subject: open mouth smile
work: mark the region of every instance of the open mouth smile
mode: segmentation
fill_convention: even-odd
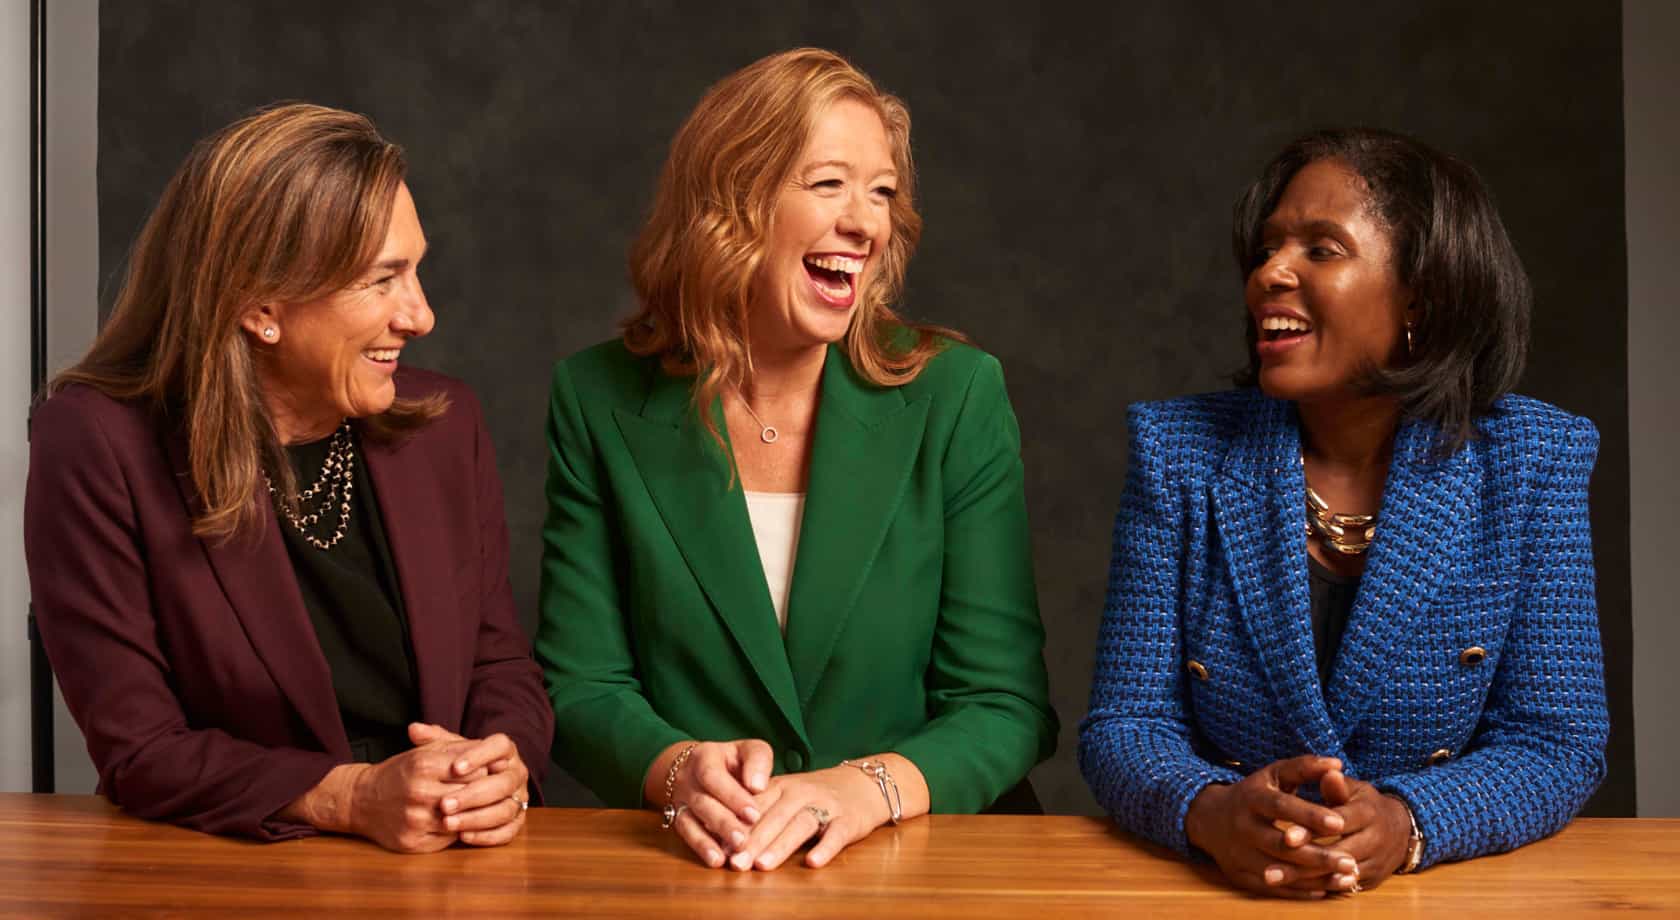
[[[1295,315],[1279,313],[1270,313],[1257,318],[1258,330],[1257,352],[1263,357],[1279,355],[1308,340],[1315,333],[1311,322]]]
[[[1262,341],[1274,342],[1310,335],[1313,329],[1309,322],[1292,316],[1271,315],[1263,318],[1260,322],[1260,336]]]
[[[850,308],[855,301],[858,277],[864,265],[864,257],[841,254],[811,254],[804,258],[803,263],[814,290],[823,301],[832,306],[842,309]]]

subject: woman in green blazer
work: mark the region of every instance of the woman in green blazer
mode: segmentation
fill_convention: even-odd
[[[976,812],[1000,802],[1054,746],[1057,723],[1048,701],[1016,425],[997,361],[950,333],[901,321],[890,309],[918,235],[905,108],[836,54],[804,48],[762,60],[714,85],[674,139],[648,222],[630,254],[640,308],[620,338],[563,360],[554,371],[538,648],[557,719],[556,759],[612,806],[663,808],[665,820],[709,866],[772,869],[814,837],[806,862],[817,867],[879,826],[930,812]]]

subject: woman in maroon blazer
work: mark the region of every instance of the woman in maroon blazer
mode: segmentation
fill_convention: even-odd
[[[260,111],[201,142],[176,174],[136,243],[114,312],[86,358],[54,381],[34,420],[24,527],[33,598],[47,650],[110,799],[133,813],[206,831],[275,840],[321,831],[359,834],[400,852],[504,843],[518,834],[550,742],[553,715],[512,607],[501,489],[480,408],[464,384],[397,364],[402,346],[434,325],[415,270],[427,246],[404,178],[404,156],[357,114],[289,104]]]

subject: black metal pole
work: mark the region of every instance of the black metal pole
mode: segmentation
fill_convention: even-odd
[[[46,210],[46,34],[47,30],[45,0],[31,0],[31,42],[30,99],[33,136],[31,146],[31,206],[32,224],[31,247],[32,290],[31,334],[31,412],[35,396],[44,385],[47,368]],[[53,674],[42,644],[31,605],[27,620],[27,631],[30,648],[32,790],[38,794],[55,791]]]

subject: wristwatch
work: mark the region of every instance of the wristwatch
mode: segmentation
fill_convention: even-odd
[[[1418,867],[1423,857],[1426,840],[1417,822],[1415,815],[1407,802],[1398,796],[1392,796],[1400,802],[1405,810],[1410,824],[1410,836],[1404,860],[1401,866],[1396,870],[1396,874],[1406,874],[1414,872]]]

